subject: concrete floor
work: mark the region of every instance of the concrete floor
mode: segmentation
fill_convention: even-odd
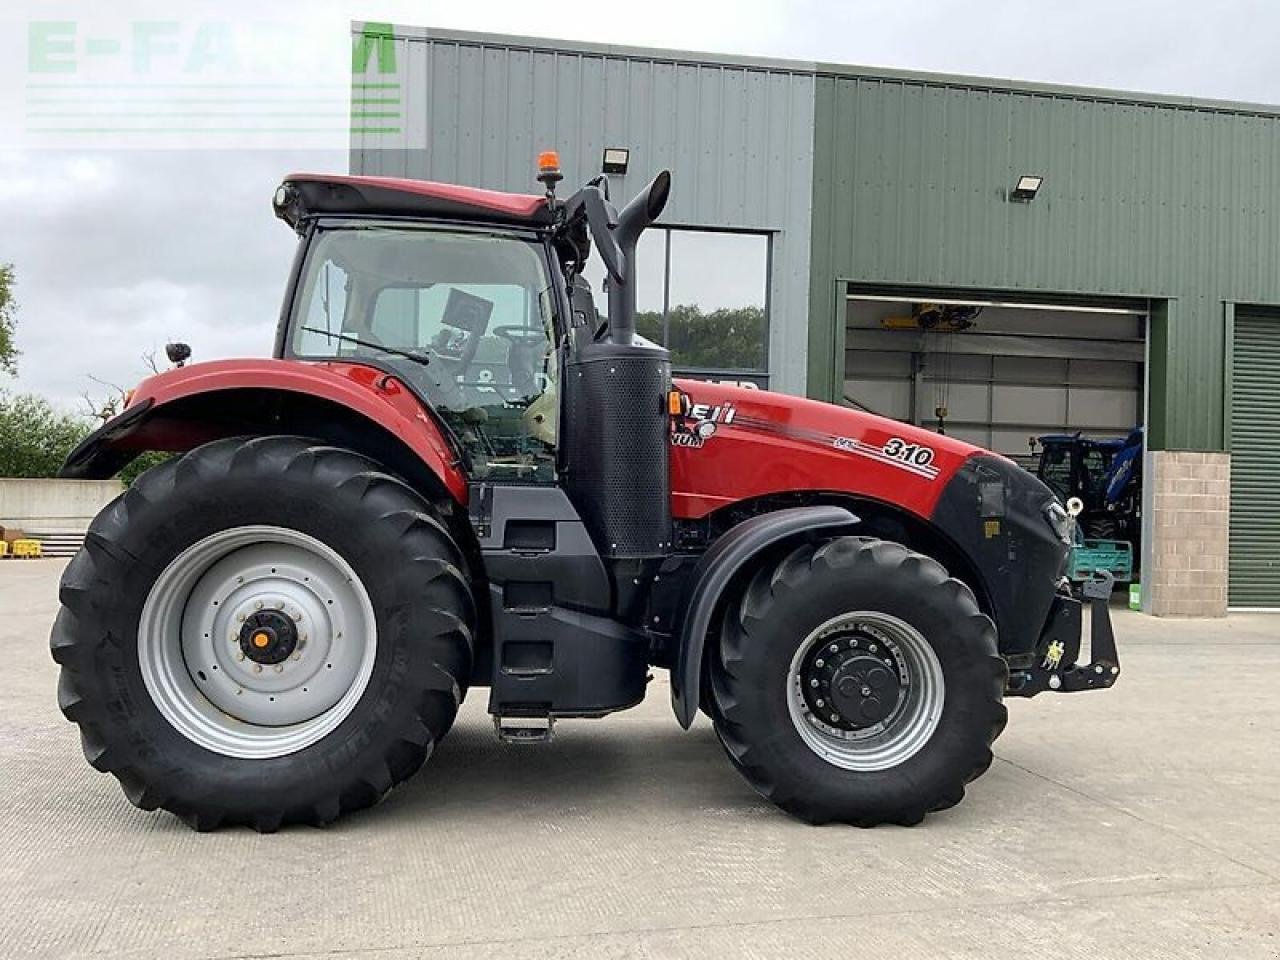
[[[457,726],[424,771],[380,806],[322,831],[303,827],[263,837],[242,829],[198,836],[166,814],[145,814],[129,806],[114,782],[84,764],[74,728],[57,713],[47,641],[61,562],[0,562],[0,642],[6,698],[0,721],[0,950],[4,957],[304,958],[767,957],[1184,957],[1277,958],[1280,949],[1280,617],[1238,616],[1223,622],[1153,620],[1122,612],[1116,618],[1125,673],[1113,691],[1015,702],[991,772],[971,787],[965,803],[912,829],[811,828],[788,819],[753,794],[730,768],[705,720],[686,734],[673,721],[661,680],[644,706],[606,721],[563,722],[551,746],[503,746],[493,738],[481,695],[469,699]]]

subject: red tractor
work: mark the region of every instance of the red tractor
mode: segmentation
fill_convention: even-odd
[[[619,212],[600,177],[566,200],[555,197],[559,163],[546,155],[539,175],[544,195],[517,195],[419,181],[324,175],[290,175],[274,194],[274,210],[301,238],[270,359],[184,364],[141,383],[125,409],[70,454],[63,476],[104,479],[144,451],[174,452],[98,515],[64,577],[50,645],[61,670],[58,698],[94,768],[114,774],[134,805],[170,810],[198,830],[242,823],[266,832],[292,822],[322,824],[375,802],[416,772],[448,730],[469,687],[488,686],[488,708],[504,740],[545,741],[558,718],[602,716],[640,703],[655,666],[668,671],[676,720],[687,729],[701,709],[750,786],[790,813],[812,822],[912,824],[961,800],[965,784],[985,771],[1007,716],[1002,697],[1109,687],[1119,674],[1102,581],[1092,586],[1091,662],[1079,664],[1082,610],[1061,579],[1074,523],[1042,483],[1004,458],[903,423],[791,396],[671,378],[668,352],[635,334],[637,238],[663,211],[671,181],[665,171]],[[599,316],[581,271],[594,246],[607,272],[608,315]]]

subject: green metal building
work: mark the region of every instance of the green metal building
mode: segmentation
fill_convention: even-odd
[[[451,180],[502,189],[530,190],[535,151],[558,147],[570,182],[599,173],[605,148],[628,150],[626,171],[612,177],[617,195],[628,196],[661,167],[671,168],[675,184],[666,224],[642,252],[640,298],[682,368],[692,375],[724,378],[861,406],[965,436],[1012,456],[1026,454],[1028,437],[1057,431],[1120,436],[1137,423],[1146,426],[1143,606],[1154,613],[1222,613],[1228,607],[1280,607],[1280,375],[1280,108],[976,78],[400,27],[356,25],[357,38],[389,41],[369,67],[399,85],[400,116],[392,130],[353,136],[352,172]],[[950,335],[910,328],[914,305],[939,302],[982,309],[970,329]],[[718,357],[697,338],[698,326],[720,323],[747,339]],[[1032,197],[1015,190],[1024,176],[1039,180]]]

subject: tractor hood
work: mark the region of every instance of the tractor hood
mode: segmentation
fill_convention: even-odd
[[[987,452],[973,445],[925,429],[857,410],[767,391],[699,381],[677,380],[675,385],[689,396],[688,414],[678,418],[671,436],[673,515],[693,519],[738,501],[791,491],[816,491],[845,493],[890,502],[924,517],[930,517],[947,483],[970,457]]]

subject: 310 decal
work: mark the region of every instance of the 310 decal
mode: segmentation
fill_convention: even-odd
[[[909,443],[900,438],[892,437],[886,441],[882,448],[884,453],[891,457],[916,466],[925,467],[931,465],[934,459],[934,451],[930,448],[921,444]]]
[[[897,437],[891,437],[879,445],[853,438],[836,436],[833,443],[836,448],[846,452],[859,455],[915,474],[930,480],[936,479],[940,470],[934,464],[935,450],[922,444],[909,442]]]

